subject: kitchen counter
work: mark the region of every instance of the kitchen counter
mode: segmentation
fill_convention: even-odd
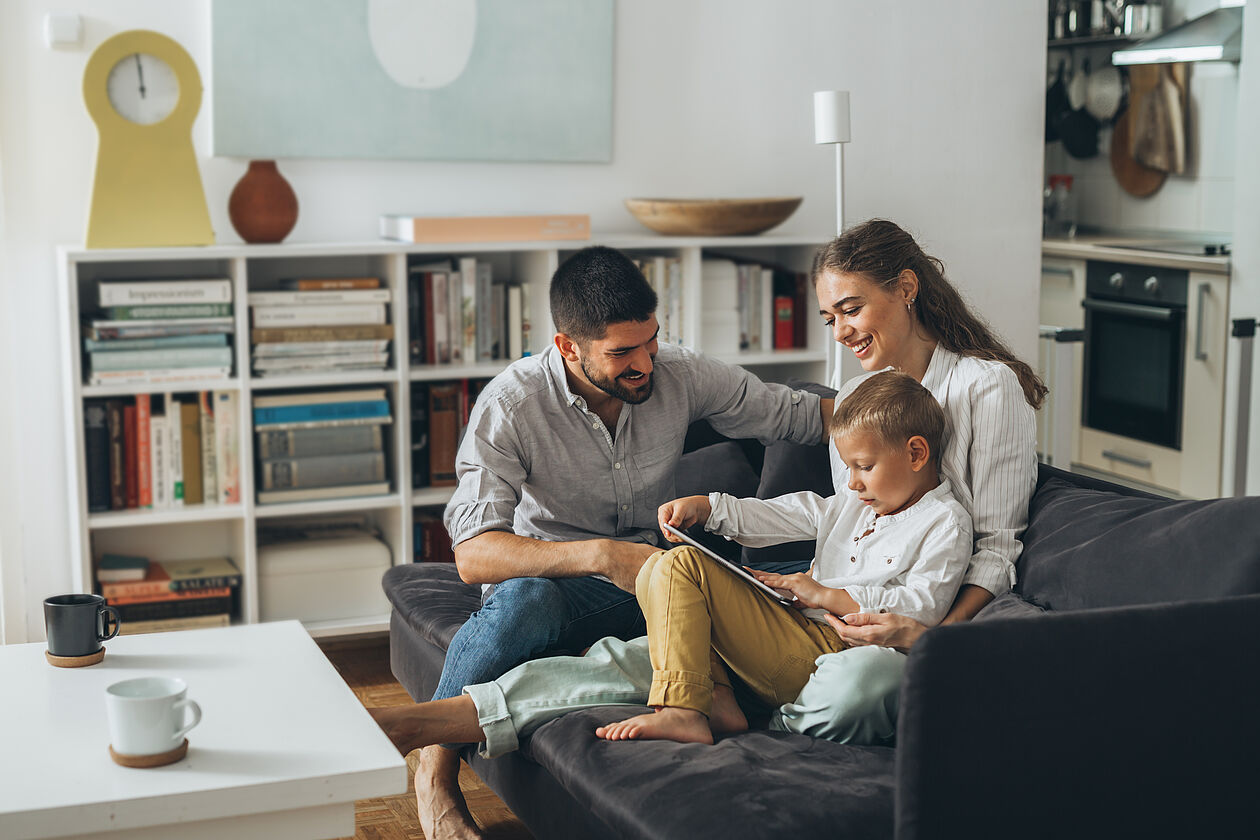
[[[1140,246],[1158,241],[1152,238],[1113,236],[1100,234],[1090,234],[1067,238],[1043,238],[1042,256],[1048,256],[1166,267],[1222,274],[1230,274],[1230,256],[1198,256],[1166,253],[1152,250],[1142,250]],[[1118,245],[1133,247],[1114,247]]]

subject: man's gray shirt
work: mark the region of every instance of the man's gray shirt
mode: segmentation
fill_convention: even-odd
[[[540,354],[516,361],[488,385],[476,400],[457,457],[458,486],[445,510],[445,524],[454,545],[493,529],[553,542],[610,538],[661,545],[656,515],[659,506],[675,497],[675,473],[689,424],[702,418],[727,437],[817,443],[823,434],[818,396],[761,381],[740,367],[727,365],[674,345],[661,344],[655,360],[653,395],[643,404],[622,406],[614,435],[568,384],[563,357],[553,345]]]

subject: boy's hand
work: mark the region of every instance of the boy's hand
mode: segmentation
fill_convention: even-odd
[[[825,607],[821,602],[831,590],[814,579],[811,575],[804,573],[781,575],[744,567],[761,582],[785,594],[789,593],[794,595],[800,607],[807,608]]]
[[[685,530],[693,525],[706,523],[711,513],[711,506],[707,496],[701,495],[696,495],[676,499],[661,505],[658,511],[658,523],[667,524],[679,530]],[[665,538],[671,542],[680,542],[682,541],[662,529]]]

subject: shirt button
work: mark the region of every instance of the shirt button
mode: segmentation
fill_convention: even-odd
[[[592,428],[597,429],[599,428],[599,423],[597,422],[592,424]]]
[[[856,558],[855,556],[851,556],[850,561],[852,562],[856,562]]]
[[[624,511],[628,510],[628,505],[624,504],[621,506],[621,510]]]
[[[881,608],[879,611],[880,614],[885,614],[888,612],[887,608]]]
[[[614,468],[618,470],[622,469],[622,465],[621,462],[615,462],[614,464]]]

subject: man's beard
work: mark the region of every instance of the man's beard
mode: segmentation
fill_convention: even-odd
[[[640,404],[646,401],[652,395],[653,387],[652,374],[648,374],[645,378],[646,385],[642,386],[637,390],[621,383],[620,377],[613,379],[604,377],[591,370],[584,359],[580,361],[582,372],[592,384],[602,391],[629,404]],[[637,373],[632,370],[626,373]]]

